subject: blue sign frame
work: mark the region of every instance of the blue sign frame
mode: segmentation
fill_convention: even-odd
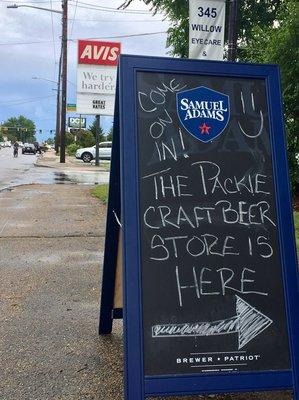
[[[117,76],[117,84],[115,110],[113,129],[113,134],[112,155],[110,173],[107,218],[106,225],[105,246],[103,268],[102,281],[101,300],[98,331],[100,335],[108,334],[112,333],[113,319],[123,319],[123,310],[114,307],[115,284],[116,274],[117,254],[120,228],[118,219],[120,218],[121,212],[120,173],[120,153],[119,120],[119,89],[118,82],[119,78]]]
[[[137,400],[156,395],[192,395],[196,394],[294,389],[295,399],[299,400],[299,321],[298,317],[299,303],[299,292],[295,242],[292,233],[294,229],[288,175],[288,168],[283,123],[279,71],[277,65],[259,65],[235,63],[132,56],[121,55],[119,67],[119,78],[121,182],[121,201],[123,236],[124,286],[124,324],[125,346],[125,400]],[[141,279],[140,261],[141,257],[138,183],[137,86],[136,78],[139,71],[184,74],[235,77],[262,78],[266,83],[270,124],[270,138],[272,149],[273,172],[275,188],[275,195],[278,218],[279,237],[285,296],[286,312],[292,369],[284,371],[238,372],[231,373],[154,376],[144,376]]]

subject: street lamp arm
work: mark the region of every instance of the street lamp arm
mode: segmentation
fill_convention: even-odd
[[[58,10],[55,10],[47,8],[40,7],[36,6],[26,5],[12,4],[14,5],[8,5],[7,8],[15,8],[24,7],[36,9],[47,11],[60,14],[63,14],[63,12]]]

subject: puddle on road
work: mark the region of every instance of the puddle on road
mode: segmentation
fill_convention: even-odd
[[[6,187],[2,189],[0,189],[0,193],[5,192],[10,192],[14,189],[10,187]]]
[[[58,172],[54,172],[54,179],[55,183],[59,184],[63,184],[68,183],[76,184],[78,182],[72,181],[70,177],[64,173]]]
[[[109,181],[109,173],[105,172],[82,171],[81,173],[70,171],[62,172],[54,171],[54,183],[61,184],[77,184],[92,185],[96,185],[110,182]]]
[[[109,171],[77,170],[75,171],[66,169],[62,170],[42,167],[33,167],[29,169],[19,171],[19,173],[14,176],[8,175],[1,179],[0,180],[0,193],[6,191],[11,191],[13,186],[36,184],[63,184],[92,185],[109,184]]]
[[[15,179],[10,181],[10,186],[30,184],[72,184],[89,185],[93,185],[104,184],[109,182],[109,172],[103,171],[66,171],[62,172],[48,168],[39,167],[35,169],[30,169],[30,171],[26,171],[23,175]],[[8,187],[7,190],[11,190]]]

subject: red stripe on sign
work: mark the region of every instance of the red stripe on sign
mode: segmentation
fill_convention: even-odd
[[[81,64],[109,65],[113,66],[117,66],[117,60],[121,50],[121,43],[117,42],[108,42],[96,41],[78,40],[78,63]]]

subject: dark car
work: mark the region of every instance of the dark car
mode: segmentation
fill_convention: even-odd
[[[37,153],[41,154],[42,152],[42,148],[40,144],[41,143],[35,142],[33,143],[35,147]]]
[[[22,154],[36,154],[36,149],[34,145],[32,144],[25,143],[23,148],[22,149]]]

